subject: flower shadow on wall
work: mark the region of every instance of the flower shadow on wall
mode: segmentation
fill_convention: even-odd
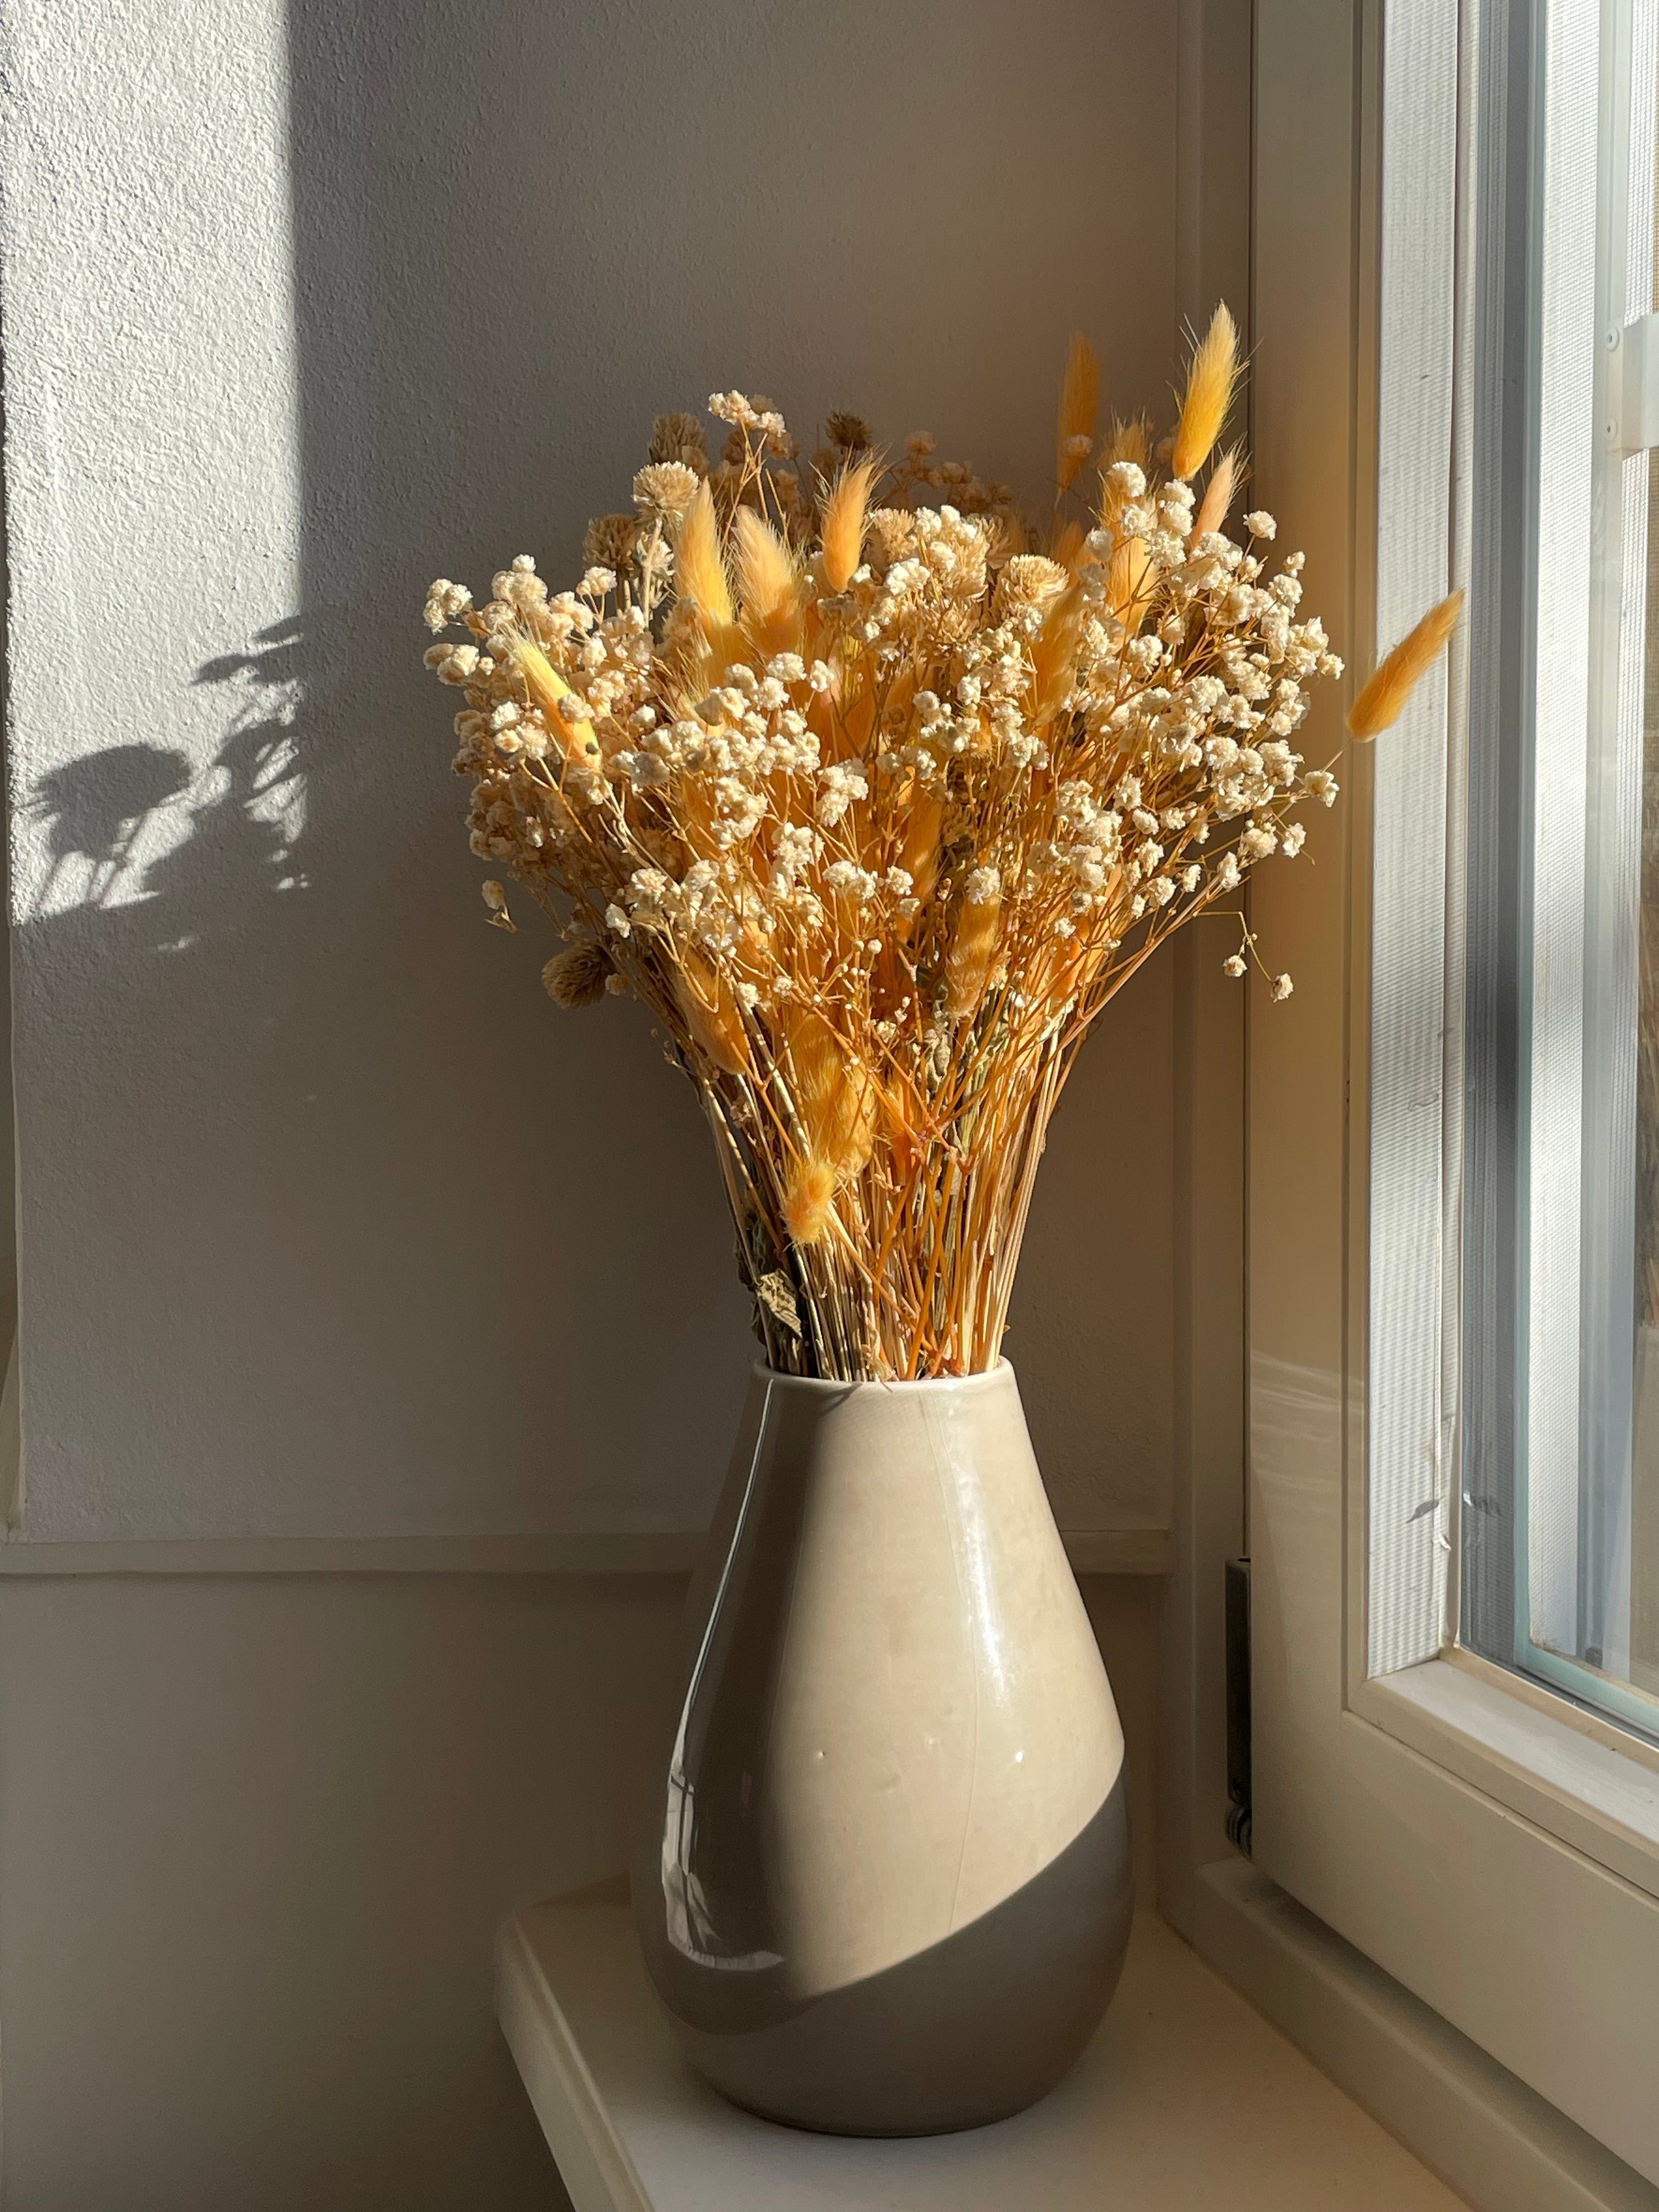
[[[43,823],[47,865],[28,919],[85,908],[154,907],[154,948],[179,951],[198,941],[211,887],[233,880],[275,893],[307,888],[295,854],[305,814],[305,782],[297,737],[306,697],[304,624],[295,617],[261,630],[249,651],[216,657],[197,670],[194,684],[232,686],[243,696],[227,733],[208,769],[198,773],[180,750],[139,743],[109,747],[64,762],[40,778],[29,797],[29,811]]]
[[[313,1429],[289,1442],[280,1418],[250,1419],[249,1406],[281,1409],[295,1372],[317,1366],[350,1314],[354,1295],[319,1223],[341,1220],[362,1073],[332,1063],[304,983],[328,975],[329,951],[345,931],[341,887],[317,883],[307,817],[322,763],[335,757],[330,715],[331,609],[283,618],[190,671],[188,692],[142,702],[145,737],[53,760],[19,791],[23,902],[15,932],[25,1174],[38,1194],[25,1212],[23,1266],[36,1287],[37,1336],[23,1327],[34,1403],[31,1448],[40,1512],[66,1495],[79,1511],[90,1466],[149,1528],[191,1527],[175,1497],[236,1471],[241,1495],[281,1501],[280,1474],[301,1449],[321,1449]],[[39,1194],[72,1192],[67,1225]],[[43,1089],[54,1110],[30,1110]]]
[[[704,1166],[694,1107],[641,1024],[566,1024],[539,988],[537,933],[508,941],[487,928],[442,741],[411,759],[396,742],[353,743],[364,729],[396,738],[380,659],[382,605],[368,592],[307,605],[191,667],[190,689],[145,718],[146,741],[112,744],[40,767],[20,793],[27,872],[17,930],[24,1045],[61,1088],[25,1132],[37,1188],[73,1190],[77,1234],[37,1237],[30,1260],[42,1315],[66,1317],[33,1354],[40,1498],[84,1484],[85,1466],[160,1522],[217,1534],[235,1516],[284,1535],[340,1510],[319,1491],[342,1468],[351,1534],[535,1529],[579,1516],[664,1514],[648,1486],[665,1455],[650,1400],[591,1386],[558,1400],[558,1455],[550,1460],[548,1393],[502,1383],[544,1370],[552,1341],[580,1376],[603,1375],[623,1343],[683,1344],[680,1398],[709,1372],[708,1447],[688,1479],[708,1489],[731,1417],[719,1394],[743,1382],[747,1321],[723,1248],[718,1177],[687,1175],[685,1157]],[[538,1145],[546,1099],[572,1099],[635,1169],[625,1206],[596,1180],[586,1210],[574,1209],[554,1148]],[[513,1160],[510,1212],[483,1208],[458,1152],[479,1131]],[[648,1229],[672,1251],[705,1254],[708,1296],[688,1299],[682,1272],[636,1265]],[[503,1238],[584,1256],[536,1285],[501,1264]],[[388,607],[405,606],[413,586],[398,572],[381,587]]]
[[[131,743],[78,757],[48,772],[35,786],[31,811],[46,817],[49,866],[38,893],[34,911],[47,910],[63,887],[77,873],[84,878],[82,903],[101,908],[111,902],[132,867],[136,850],[155,817],[179,804],[193,781],[188,759],[181,751]]]

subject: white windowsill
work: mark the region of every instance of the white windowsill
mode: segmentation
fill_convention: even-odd
[[[730,2107],[685,2067],[646,1983],[627,1906],[619,1887],[528,1909],[504,1926],[497,1947],[497,2014],[577,2212],[1004,2212],[1023,2203],[1047,2212],[1098,2212],[1107,2204],[1143,2212],[1182,2212],[1209,2205],[1249,2212],[1455,2212],[1459,2200],[1245,2002],[1153,1913],[1139,1917],[1122,1985],[1087,2053],[1069,2079],[1032,2112],[989,2129],[914,2142],[869,2142],[802,2134],[761,2121]]]

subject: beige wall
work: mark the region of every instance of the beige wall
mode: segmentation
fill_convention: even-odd
[[[494,1925],[514,1906],[615,1871],[651,1717],[672,1662],[679,1579],[287,1577],[16,1578],[0,1585],[0,2011],[3,2015],[4,2203],[9,2212],[551,2212],[563,2200],[532,2117],[492,2023],[489,1955]],[[1125,1718],[1139,1890],[1151,1899],[1152,1657],[1158,1584],[1121,1579],[1085,1585]]]
[[[490,1957],[494,1925],[514,1904],[597,1879],[621,1863],[622,1804],[673,1634],[678,1581],[243,1577],[9,1582],[1,1589],[0,2019],[3,2021],[4,2203],[10,2212],[526,2212],[561,2202],[544,2145],[491,2023]]]

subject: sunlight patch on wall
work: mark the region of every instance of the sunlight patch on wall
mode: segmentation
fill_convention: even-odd
[[[91,0],[11,10],[6,58],[13,85],[3,155],[7,242],[8,521],[15,621],[12,638],[13,915],[20,924],[87,905],[121,906],[155,895],[185,845],[210,831],[228,863],[246,859],[250,830],[270,882],[291,879],[304,803],[289,730],[295,705],[283,648],[297,595],[301,506],[286,143],[287,61],[281,16],[273,11],[193,9],[168,0],[137,0],[114,16]]]

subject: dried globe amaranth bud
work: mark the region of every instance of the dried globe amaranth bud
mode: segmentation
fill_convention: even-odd
[[[863,417],[849,410],[838,410],[830,412],[825,422],[825,434],[830,445],[847,453],[856,453],[868,449],[872,444],[872,432]]]
[[[882,575],[892,563],[909,551],[914,524],[909,512],[889,507],[872,509],[867,518],[864,553],[875,574]]]
[[[593,1004],[604,996],[615,969],[605,947],[593,940],[581,939],[547,961],[542,971],[543,986],[555,1003],[568,1010]]]
[[[684,411],[665,413],[655,419],[647,457],[650,463],[678,463],[693,470],[700,477],[708,474],[708,460],[702,424],[696,416]]]
[[[588,523],[583,543],[583,562],[589,570],[596,568],[618,573],[626,568],[633,556],[639,537],[639,520],[632,514],[613,514],[595,518]]]

